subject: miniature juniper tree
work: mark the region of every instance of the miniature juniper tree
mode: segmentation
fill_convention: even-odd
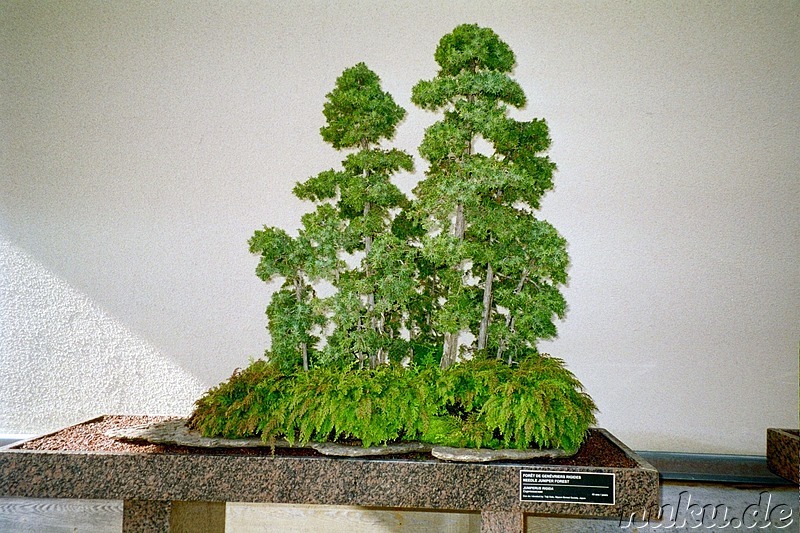
[[[463,24],[441,39],[434,56],[441,69],[432,80],[420,82],[413,88],[412,101],[423,109],[443,112],[444,118],[427,129],[419,152],[430,164],[425,177],[416,187],[416,211],[430,232],[424,243],[427,257],[436,267],[438,291],[444,301],[432,320],[444,337],[442,369],[457,361],[461,332],[470,331],[476,337],[471,349],[509,360],[534,352],[537,339],[554,336],[553,317],[562,315],[566,306],[557,286],[566,280],[567,256],[565,242],[551,226],[533,215],[544,192],[551,188],[554,165],[543,153],[551,143],[544,120],[518,121],[508,116],[508,105],[520,109],[526,102],[522,87],[508,75],[515,63],[514,53],[491,29]],[[489,154],[475,148],[480,145],[489,145]]]
[[[410,155],[400,150],[379,148],[380,141],[393,137],[398,123],[405,115],[405,110],[394,102],[390,94],[381,89],[379,77],[362,62],[344,71],[329,94],[323,110],[328,123],[320,129],[323,139],[339,150],[356,149],[342,163],[342,171],[328,170],[295,187],[294,192],[300,198],[316,201],[336,200],[336,216],[343,225],[338,246],[348,254],[363,253],[359,267],[338,272],[333,282],[337,289],[332,301],[335,329],[328,339],[328,354],[334,360],[349,361],[355,356],[362,365],[368,360],[371,367],[387,362],[391,354],[398,358],[408,350],[399,334],[404,325],[405,307],[414,289],[414,268],[403,242],[391,232],[392,220],[398,209],[407,206],[408,200],[389,178],[399,170],[413,170],[413,161]]]
[[[319,338],[316,334],[327,322],[322,303],[316,294],[312,282],[338,269],[341,263],[336,256],[336,233],[335,216],[331,207],[322,205],[314,212],[304,216],[302,220],[303,226],[297,237],[292,237],[282,229],[265,226],[262,230],[257,230],[249,241],[251,253],[261,255],[255,274],[268,283],[276,278],[283,278],[282,287],[274,293],[267,309],[272,346],[267,356],[287,372],[301,365],[307,372]]]

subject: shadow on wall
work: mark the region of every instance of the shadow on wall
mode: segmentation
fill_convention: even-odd
[[[0,412],[0,434],[42,433],[104,413],[187,414],[205,388],[201,382],[161,353],[157,348],[135,334],[86,296],[52,273],[0,233],[0,380],[4,407]]]

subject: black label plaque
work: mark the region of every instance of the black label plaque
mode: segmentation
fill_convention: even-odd
[[[520,470],[520,501],[525,502],[538,502],[611,505],[615,504],[615,475],[611,473],[601,473],[554,471],[542,471]]]

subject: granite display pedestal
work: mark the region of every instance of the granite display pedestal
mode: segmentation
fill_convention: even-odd
[[[767,444],[766,449],[768,469],[774,473],[797,484],[800,484],[800,431],[793,429],[767,428]]]
[[[626,518],[633,514],[654,516],[659,507],[659,478],[657,470],[604,430],[594,429],[625,453],[635,466],[630,468],[573,465],[499,462],[480,464],[451,463],[429,458],[337,458],[313,456],[291,456],[230,452],[221,454],[211,450],[166,450],[157,452],[25,449],[19,444],[0,450],[0,496],[42,498],[118,499],[124,501],[123,532],[225,531],[225,502],[264,502],[294,504],[352,505],[380,508],[481,512],[481,532],[523,532],[525,514]],[[555,501],[522,501],[523,471],[570,476],[604,473],[613,481],[613,503],[604,504]]]

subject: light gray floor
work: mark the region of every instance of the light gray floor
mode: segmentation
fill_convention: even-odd
[[[662,502],[665,520],[659,523],[651,517],[626,517],[622,520],[584,520],[529,516],[526,524],[529,532],[614,532],[625,531],[645,532],[674,531],[800,531],[800,508],[797,486],[741,486],[698,483],[682,484],[667,482],[662,485]],[[380,510],[349,508],[342,510],[332,507],[228,504],[227,513],[227,530],[233,533],[268,532],[290,533],[311,531],[327,520],[326,531],[397,533],[473,532],[477,529],[477,517],[455,513],[448,517],[440,513],[400,513],[395,510]],[[93,533],[120,532],[122,523],[122,502],[111,500],[68,500],[0,498],[0,532],[18,533]]]

